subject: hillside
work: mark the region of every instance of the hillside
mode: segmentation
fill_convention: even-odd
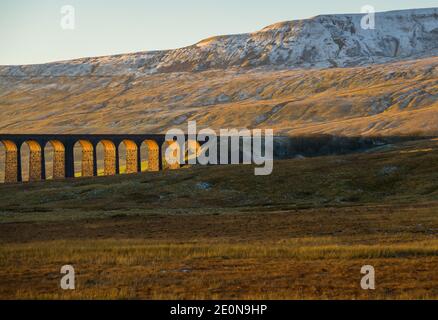
[[[199,125],[216,129],[229,127],[274,128],[277,134],[302,134],[329,133],[346,135],[437,134],[438,80],[438,9],[419,9],[376,14],[376,30],[364,30],[360,28],[361,15],[324,15],[305,20],[279,23],[255,33],[215,37],[200,42],[190,47],[167,51],[145,52],[107,57],[89,58],[40,65],[20,66],[0,66],[0,133],[40,132],[65,133],[143,132],[162,133],[175,126],[185,126],[188,120],[197,120]]]
[[[125,77],[82,77],[0,78],[0,132],[9,133],[35,132],[50,133],[77,133],[152,132],[161,133],[173,127],[187,127],[187,120],[197,120],[199,127],[226,128],[230,127],[273,128],[277,134],[330,133],[348,135],[370,135],[438,133],[438,57],[420,60],[365,67],[328,69],[322,70],[243,71],[237,70],[215,70],[198,73],[178,73]]]

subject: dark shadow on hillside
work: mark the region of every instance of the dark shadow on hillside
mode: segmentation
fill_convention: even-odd
[[[289,159],[299,157],[312,157],[334,155],[340,155],[358,152],[363,152],[375,148],[383,147],[402,142],[435,138],[431,136],[375,136],[365,137],[361,136],[355,137],[338,136],[330,135],[315,135],[311,136],[306,136],[292,137],[282,136],[274,137],[274,159],[278,160],[283,159]]]

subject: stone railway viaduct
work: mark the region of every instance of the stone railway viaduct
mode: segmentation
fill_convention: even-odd
[[[46,180],[46,169],[45,148],[49,143],[53,150],[53,171],[50,175],[55,179],[71,178],[75,177],[75,157],[74,153],[75,145],[80,145],[82,150],[81,173],[82,177],[98,176],[97,155],[97,147],[100,142],[103,146],[104,160],[104,170],[103,175],[115,175],[120,173],[120,161],[119,146],[124,144],[126,152],[125,156],[126,166],[125,173],[132,173],[141,172],[141,161],[148,161],[148,171],[158,171],[168,169],[176,169],[180,167],[178,163],[168,164],[165,159],[165,153],[168,147],[174,148],[175,157],[177,153],[177,143],[173,141],[165,141],[165,135],[139,134],[0,134],[0,142],[5,148],[5,183],[22,182],[21,148],[25,143],[29,148],[29,181]],[[186,135],[186,153],[197,154],[201,147],[200,143],[193,141],[188,141]],[[141,145],[147,146],[147,159],[141,159]]]

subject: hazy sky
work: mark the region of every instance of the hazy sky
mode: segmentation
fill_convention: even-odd
[[[82,57],[151,50],[175,48],[193,44],[204,38],[215,35],[250,32],[255,31],[275,22],[304,18],[327,13],[359,13],[362,6],[373,5],[377,11],[430,7],[438,7],[438,0],[366,0],[362,1],[358,0],[231,0],[115,0],[0,0],[0,65],[38,63]],[[60,24],[62,16],[60,8],[65,5],[72,5],[75,9],[75,30],[63,30]]]

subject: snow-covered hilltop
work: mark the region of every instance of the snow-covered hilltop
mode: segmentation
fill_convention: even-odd
[[[357,66],[434,56],[438,55],[438,8],[431,8],[376,13],[374,30],[365,30],[361,28],[362,14],[338,15],[323,15],[304,20],[285,22],[272,25],[258,32],[246,34],[213,37],[188,47],[173,50],[146,52],[94,58],[87,58],[39,65],[21,66],[0,66],[0,75],[7,76],[108,76],[130,74],[144,74],[185,71],[201,71],[211,69],[224,69],[232,67],[251,68],[257,67],[288,68],[320,68]]]

